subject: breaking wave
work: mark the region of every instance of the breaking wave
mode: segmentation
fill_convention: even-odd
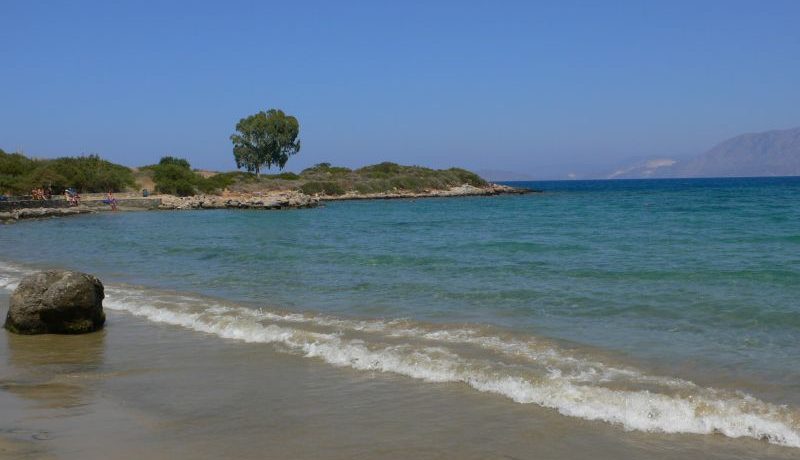
[[[253,343],[273,344],[280,350],[355,370],[392,373],[428,382],[463,384],[482,392],[497,394],[522,404],[534,404],[555,410],[564,415],[616,424],[628,430],[669,433],[722,434],[731,438],[745,437],[759,439],[785,446],[800,447],[800,415],[795,409],[766,402],[743,393],[702,387],[687,380],[647,374],[632,367],[607,364],[603,360],[538,337],[522,336],[484,326],[454,327],[428,324],[407,320],[355,320],[337,317],[251,309],[206,298],[164,292],[143,288],[111,284],[106,286],[106,308],[224,338]],[[12,290],[27,270],[4,264],[0,266],[0,288]]]

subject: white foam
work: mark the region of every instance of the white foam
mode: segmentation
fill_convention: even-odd
[[[31,273],[31,270],[6,262],[0,262],[0,288],[9,291],[13,291],[18,285],[21,280],[26,274]]]
[[[482,335],[475,329],[430,330],[403,320],[379,321],[360,321],[290,313],[286,314],[220,305],[198,308],[204,300],[187,296],[160,298],[142,290],[107,286],[106,308],[131,313],[155,321],[245,342],[279,344],[291,351],[335,365],[361,370],[389,372],[431,382],[463,383],[479,391],[501,395],[520,403],[530,403],[553,409],[564,415],[619,424],[626,429],[651,432],[707,434],[720,433],[730,437],[749,437],[791,447],[800,447],[800,430],[796,411],[764,402],[747,395],[732,395],[701,387],[685,380],[646,375],[634,369],[606,366],[599,362],[575,357],[549,346],[542,346],[535,341]],[[544,375],[515,375],[512,368],[464,358],[442,346],[389,345],[345,338],[340,333],[324,333],[264,323],[266,321],[312,325],[366,333],[386,337],[405,337],[446,344],[471,344],[509,356],[520,357],[536,363],[544,363],[549,371]],[[640,390],[623,390],[604,387],[602,383],[621,380],[682,389],[683,394],[671,394]],[[0,288],[12,291],[30,270],[3,262],[0,266]]]
[[[384,334],[391,337],[407,337],[445,343],[475,345],[510,357],[526,359],[544,366],[557,366],[560,377],[571,380],[577,383],[609,382],[622,380],[671,388],[696,388],[695,384],[686,380],[669,377],[646,375],[634,369],[608,365],[597,361],[573,356],[548,344],[541,344],[536,340],[482,335],[480,330],[467,328],[427,330],[423,328],[411,326],[407,320],[354,320],[334,318],[327,316],[305,315],[294,313],[276,313],[263,310],[248,310],[247,314],[258,320],[269,320],[293,323],[302,323],[325,327],[330,327],[359,332]]]
[[[275,343],[293,352],[331,364],[361,370],[389,372],[431,382],[463,383],[479,391],[502,395],[519,403],[534,404],[553,409],[564,415],[619,424],[626,429],[651,432],[707,434],[720,433],[733,438],[746,437],[765,440],[780,445],[800,447],[800,431],[796,412],[745,395],[729,394],[697,386],[688,381],[681,388],[682,393],[611,389],[602,385],[602,379],[586,376],[580,378],[566,377],[557,368],[544,375],[531,375],[516,367],[462,357],[446,347],[415,344],[388,345],[378,340],[348,339],[339,333],[324,333],[265,323],[266,318],[284,322],[301,323],[311,321],[303,315],[285,315],[217,305],[210,308],[198,308],[198,301],[169,303],[168,299],[154,299],[143,291],[107,287],[106,308],[124,311],[158,322],[175,325],[225,338],[258,343]],[[477,343],[516,353],[519,345],[481,336]],[[354,326],[377,331],[395,328],[387,336],[397,332],[398,322],[368,322]],[[424,331],[445,343],[453,340],[451,331]],[[313,321],[341,327],[347,320],[329,319]],[[475,336],[474,331],[456,333],[459,342]],[[635,381],[640,378],[647,379],[642,373],[624,369]],[[561,353],[554,349],[551,356],[557,356]],[[599,363],[594,372],[602,372]]]
[[[0,276],[0,289],[4,289],[9,291],[13,291],[18,285],[19,281],[15,279],[5,276]]]

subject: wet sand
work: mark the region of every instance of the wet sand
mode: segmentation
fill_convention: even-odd
[[[173,458],[308,458],[347,459],[357,458],[594,459],[646,458],[650,459],[797,458],[797,450],[757,441],[704,435],[671,435],[625,431],[609,424],[564,417],[551,410],[468,389],[466,385],[425,383],[393,374],[364,372],[331,366],[282,352],[273,345],[244,343],[157,323],[110,310],[105,331],[82,336],[17,336],[0,331],[0,458],[162,459]],[[0,315],[5,318],[7,295],[0,296]]]

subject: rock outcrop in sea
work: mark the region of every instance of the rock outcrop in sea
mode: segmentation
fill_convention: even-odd
[[[22,334],[78,334],[92,332],[100,329],[104,326],[105,320],[102,303],[104,296],[104,286],[96,277],[83,273],[61,270],[50,270],[29,275],[23,278],[11,296],[6,321],[4,327],[11,332]]]

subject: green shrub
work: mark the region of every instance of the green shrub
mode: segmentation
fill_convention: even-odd
[[[478,187],[487,185],[487,182],[475,173],[459,168],[451,168],[445,171],[456,177],[461,184],[455,184],[457,185],[461,185],[465,183]]]
[[[278,174],[269,176],[269,177],[277,179],[288,180],[294,181],[295,180],[299,180],[300,176],[294,173],[290,172],[284,172]]]
[[[300,187],[301,191],[306,194],[311,195],[319,194],[323,192],[323,186],[321,182],[307,182]]]
[[[28,158],[21,154],[17,153],[10,154],[5,152],[0,149],[0,175],[15,177],[23,175],[32,170],[35,166],[35,161]]]
[[[465,184],[469,184],[478,187],[485,186],[486,182],[477,175],[464,169],[452,168],[445,170],[438,170],[417,166],[404,166],[389,162],[366,166],[356,170],[331,166],[329,163],[321,163],[301,171],[300,178],[308,182],[300,188],[309,193],[322,193],[333,194],[339,190],[354,190],[363,194],[369,194],[395,191],[422,192],[426,190],[440,190]],[[326,192],[324,184],[333,183],[339,186]]]
[[[223,177],[230,181],[231,184],[238,183],[255,183],[260,181],[263,176],[258,176],[254,173],[238,171],[233,171],[229,172],[220,173],[212,177]]]
[[[339,167],[331,166],[330,163],[320,163],[309,168],[304,169],[300,174],[301,177],[308,178],[315,178],[322,179],[333,176],[341,177],[351,173],[351,169],[344,167]]]
[[[110,190],[117,192],[133,187],[135,183],[133,174],[129,168],[106,161],[95,155],[76,157],[64,157],[51,160],[40,160],[30,159],[20,154],[8,154],[0,151],[0,190],[11,193],[22,194],[28,194],[32,188],[49,187],[57,194],[67,188],[74,188],[81,192],[105,192]]]
[[[47,167],[51,168],[56,175],[61,174],[66,179],[66,183],[58,185],[71,186],[83,192],[105,192],[110,190],[117,192],[135,186],[134,176],[129,168],[106,161],[95,155],[61,158],[49,161]]]
[[[191,170],[191,165],[187,160],[170,156],[162,157],[157,165],[152,165],[141,168],[153,171],[153,180],[155,184],[156,192],[181,196],[191,196],[198,192],[212,194],[228,187],[236,182],[238,178],[248,176],[248,174],[238,172],[218,174],[205,178],[196,172]]]
[[[354,189],[358,192],[362,194],[367,194],[376,193],[382,190],[378,187],[376,187],[375,183],[371,181],[366,182],[359,182],[354,185]]]
[[[390,181],[392,188],[396,188],[400,190],[405,190],[409,191],[418,192],[422,191],[425,187],[425,183],[422,179],[412,176],[403,176],[394,178]]]
[[[156,192],[181,196],[189,196],[195,194],[198,181],[201,177],[189,169],[181,165],[168,163],[164,165],[159,164],[154,170],[153,180],[156,185]]]
[[[373,178],[387,178],[400,173],[403,167],[395,163],[389,162],[384,162],[379,164],[367,166],[356,170],[356,173]]]
[[[191,168],[190,163],[185,159],[170,156],[166,156],[161,158],[159,162],[159,166],[173,165],[189,169]]]
[[[157,192],[180,196],[192,196],[196,194],[197,190],[196,186],[192,183],[185,179],[180,179],[157,186]]]
[[[336,182],[327,181],[325,182],[311,181],[313,182],[307,182],[300,187],[302,192],[309,195],[319,194],[323,194],[335,196],[344,194],[345,190],[343,186]]]
[[[214,193],[229,187],[235,182],[234,176],[229,173],[221,173],[207,178],[203,178],[198,175],[196,185],[199,190],[204,193]]]

